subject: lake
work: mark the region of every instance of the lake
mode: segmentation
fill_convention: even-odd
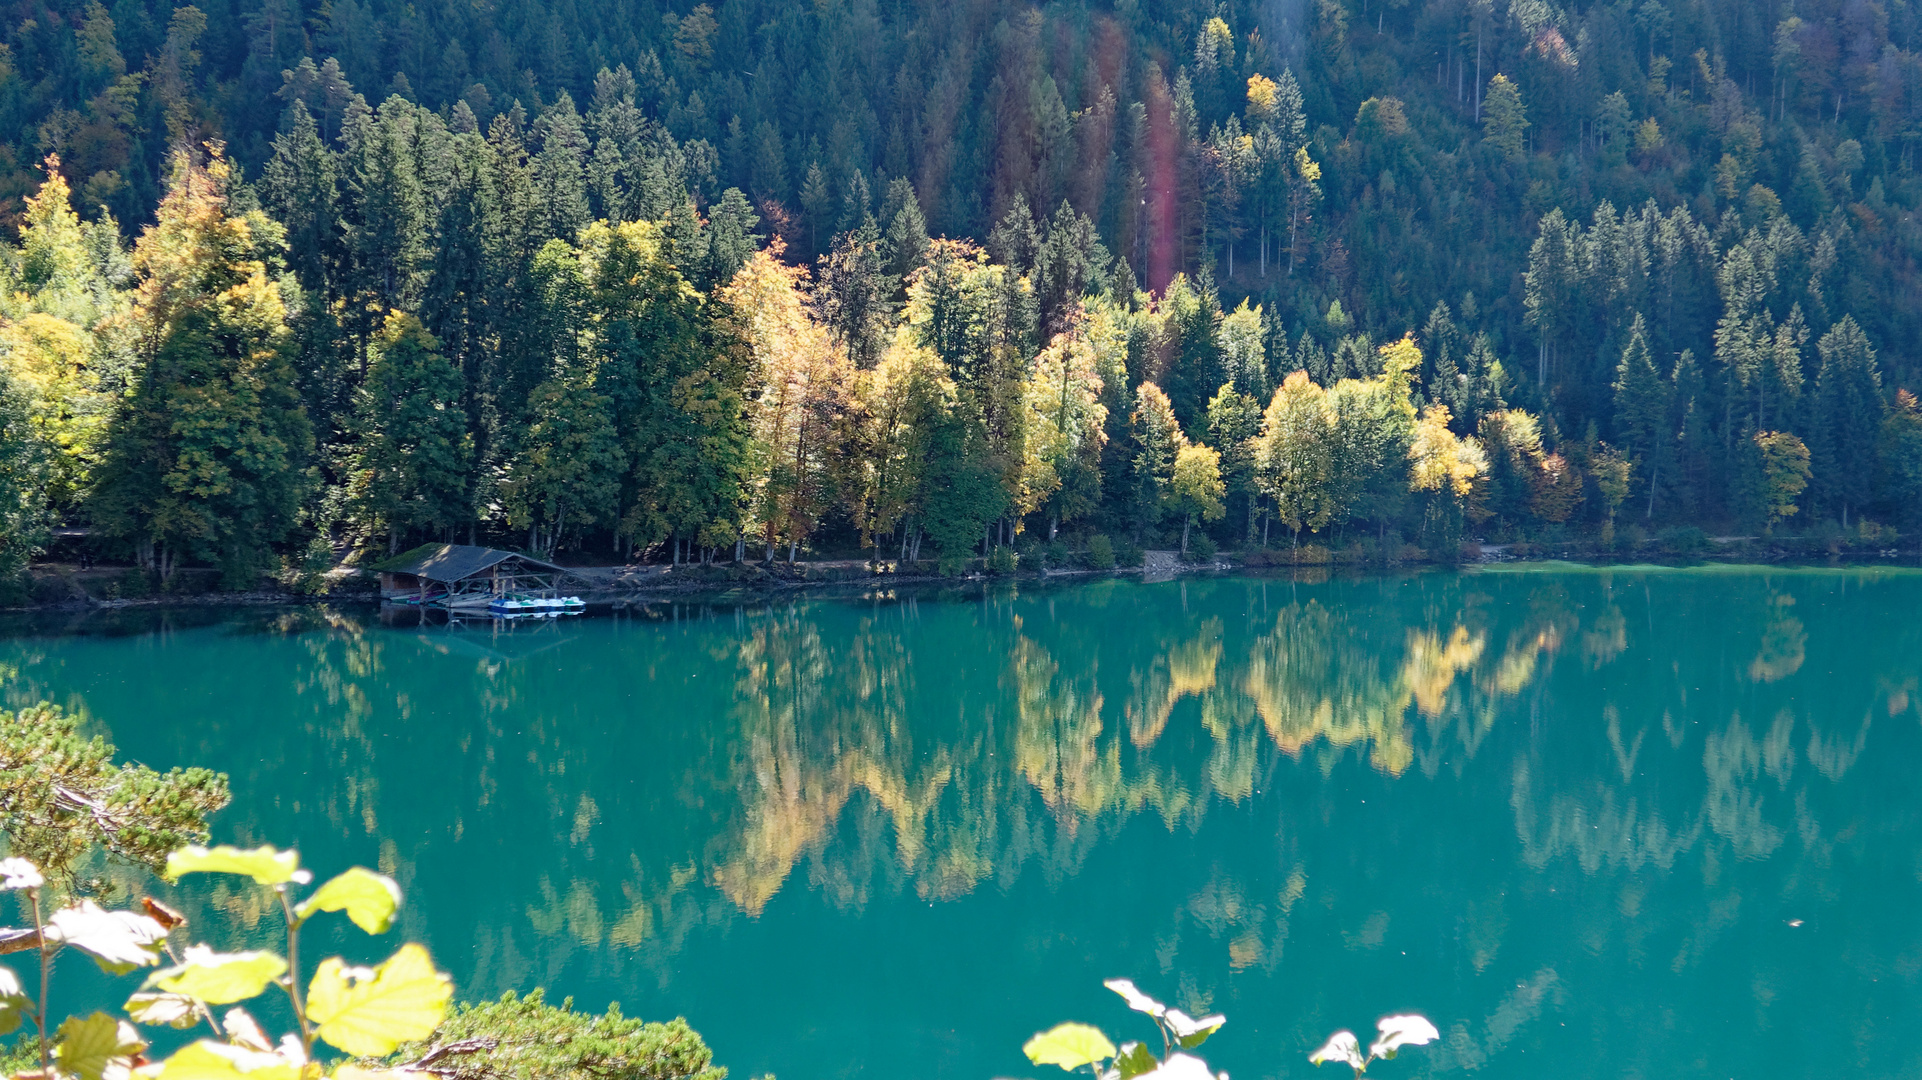
[[[370,611],[129,614],[107,621],[17,623],[0,643],[0,677],[12,705],[45,697],[84,713],[130,757],[158,767],[199,764],[231,773],[236,800],[213,824],[216,842],[293,844],[322,876],[358,862],[394,874],[407,894],[398,934],[426,943],[468,1000],[536,987],[651,1019],[684,1014],[738,1079],[1062,1077],[1020,1055],[1026,1037],[1067,1018],[1093,1022],[1118,1039],[1146,1032],[1100,980],[1123,975],[1174,1004],[1228,1015],[1205,1056],[1239,1080],[1314,1075],[1304,1057],[1332,1031],[1405,1010],[1429,1016],[1444,1038],[1372,1069],[1370,1076],[1615,1077],[1915,1076],[1922,1071],[1922,690],[1922,575],[1906,570],[1513,566],[1470,572],[1311,581],[1234,577],[812,598],[743,606],[686,604],[539,624],[394,627]],[[257,895],[204,880],[180,900],[245,940],[268,941]],[[330,924],[310,944],[373,960],[397,945]]]

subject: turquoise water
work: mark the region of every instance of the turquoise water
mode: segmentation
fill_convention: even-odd
[[[20,627],[0,642],[0,673],[13,703],[47,697],[82,711],[129,756],[156,766],[203,764],[232,774],[236,802],[215,821],[217,841],[295,843],[320,874],[358,862],[393,872],[408,894],[399,932],[427,944],[468,999],[537,986],[652,1019],[684,1014],[739,1078],[1047,1078],[1018,1052],[1028,1034],[1066,1018],[1142,1035],[1101,979],[1129,975],[1151,994],[1230,1018],[1207,1057],[1238,1079],[1310,1076],[1304,1056],[1337,1026],[1365,1030],[1391,1010],[1425,1013],[1444,1039],[1372,1069],[1370,1076],[1745,1077],[1922,1075],[1922,816],[1915,775],[1922,756],[1922,575],[1900,572],[1539,568],[1314,582],[1235,578],[701,607],[490,629],[386,626],[371,611],[143,617]],[[185,895],[203,926],[247,926],[264,909],[244,890]],[[371,958],[392,947],[345,928],[318,943]]]

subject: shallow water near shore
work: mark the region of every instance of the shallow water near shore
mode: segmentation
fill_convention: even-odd
[[[351,609],[142,616],[109,623],[15,623],[0,648],[9,705],[47,698],[82,712],[129,757],[157,767],[201,764],[231,773],[236,801],[215,820],[216,841],[295,844],[319,875],[359,862],[396,875],[408,899],[392,942],[328,924],[306,945],[376,960],[404,937],[425,942],[468,1000],[542,985],[586,1008],[689,1018],[736,1077],[1051,1077],[1021,1057],[1024,1038],[1065,1018],[1093,1022],[1118,1039],[1146,1033],[1100,980],[1123,975],[1174,1004],[1228,1015],[1206,1056],[1238,1079],[1311,1076],[1306,1054],[1340,1026],[1365,1032],[1387,1012],[1423,1012],[1444,1038],[1372,1069],[1370,1076],[1619,1077],[1899,1076],[1922,1072],[1922,804],[1913,793],[1922,742],[1922,573],[1892,570],[1532,566],[1306,582],[1245,576],[794,599],[770,605],[671,604],[604,618],[403,627]],[[220,944],[272,941],[265,908],[250,890],[203,881],[176,896]],[[68,1004],[110,988],[74,966]]]

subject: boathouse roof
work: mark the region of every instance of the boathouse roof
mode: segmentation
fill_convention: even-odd
[[[445,583],[457,582],[485,573],[503,562],[513,560],[530,567],[556,572],[565,572],[562,567],[520,553],[478,546],[449,544],[433,545],[429,544],[415,549],[387,562],[380,563],[376,569],[383,574],[409,575],[431,581]]]

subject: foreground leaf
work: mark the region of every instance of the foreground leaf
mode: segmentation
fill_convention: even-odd
[[[162,956],[161,944],[166,938],[168,931],[150,916],[128,911],[106,911],[90,900],[83,900],[79,904],[61,909],[48,920],[46,934],[49,940],[77,948],[91,955],[102,969],[114,974],[124,974],[138,967],[156,965]]]
[[[1066,1022],[1046,1032],[1036,1034],[1023,1046],[1023,1050],[1035,1065],[1054,1064],[1071,1071],[1115,1056],[1116,1048],[1100,1030],[1084,1023]]]
[[[1160,1063],[1146,1046],[1140,1042],[1132,1041],[1122,1044],[1115,1058],[1115,1068],[1118,1074],[1119,1080],[1129,1080],[1153,1072],[1159,1067]]]
[[[1176,1037],[1179,1044],[1183,1049],[1193,1049],[1199,1046],[1225,1023],[1225,1016],[1216,1014],[1195,1019],[1178,1009],[1169,1009],[1165,1015],[1165,1020]]]
[[[264,1052],[273,1051],[273,1045],[259,1025],[244,1008],[236,1007],[224,1013],[222,1024],[229,1042],[235,1045]]]
[[[1138,990],[1134,983],[1127,979],[1112,979],[1104,982],[1104,986],[1122,996],[1131,1009],[1157,1017],[1166,1013],[1166,1006]]]
[[[1334,1034],[1324,1046],[1310,1055],[1309,1061],[1316,1066],[1332,1061],[1347,1064],[1357,1071],[1365,1069],[1366,1061],[1362,1056],[1358,1039],[1352,1032],[1344,1030]]]
[[[1181,1053],[1174,1053],[1152,1073],[1145,1074],[1144,1080],[1218,1080],[1203,1060],[1192,1055]]]
[[[303,1063],[290,1059],[278,1052],[263,1051],[201,1039],[177,1052],[160,1065],[157,1072],[141,1071],[155,1080],[295,1080],[302,1080]]]
[[[136,1023],[153,1026],[163,1025],[181,1029],[191,1028],[198,1022],[192,998],[181,994],[144,991],[132,995],[124,1005],[123,1010]]]
[[[371,934],[385,933],[390,927],[401,898],[399,887],[389,878],[359,867],[353,867],[325,883],[310,897],[295,908],[296,916],[303,921],[316,911],[336,912],[345,911],[350,920],[364,931]]]
[[[213,1004],[229,1004],[255,997],[287,971],[287,964],[281,957],[269,952],[216,953],[202,944],[187,948],[182,964],[154,973],[146,985],[171,993],[186,995]]]
[[[131,1024],[102,1012],[95,1012],[89,1016],[68,1018],[59,1029],[53,1053],[61,1072],[85,1080],[124,1080],[130,1075],[134,1056],[147,1046]]]
[[[296,851],[281,851],[266,845],[248,851],[224,844],[210,849],[195,844],[169,854],[164,874],[170,880],[175,880],[187,873],[210,872],[238,874],[251,877],[259,884],[274,885],[303,880]]]
[[[317,969],[309,989],[307,1004],[309,1017],[319,1025],[318,1036],[339,1049],[358,1056],[383,1056],[403,1043],[428,1037],[440,1023],[452,991],[450,978],[435,970],[426,949],[410,942],[370,973],[350,972],[339,958],[327,958]]]
[[[1439,1038],[1439,1032],[1431,1022],[1419,1015],[1408,1014],[1390,1016],[1378,1021],[1379,1037],[1370,1045],[1369,1056],[1392,1059],[1401,1047],[1407,1045],[1424,1045]]]
[[[19,890],[37,888],[44,884],[44,878],[36,866],[29,860],[18,857],[0,858],[0,891]]]
[[[0,1035],[8,1034],[17,1029],[25,1017],[32,1012],[32,1004],[11,968],[0,966]]]

